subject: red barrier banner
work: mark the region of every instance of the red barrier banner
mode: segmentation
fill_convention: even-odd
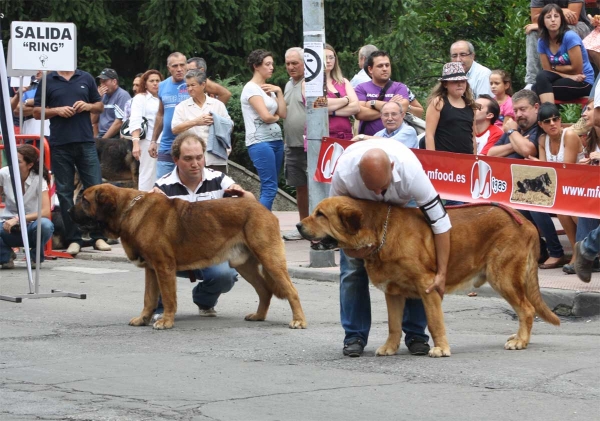
[[[595,166],[544,162],[452,153],[413,149],[433,185],[442,198],[471,202],[499,202],[518,209],[595,218],[600,218],[600,166]],[[323,138],[314,179],[321,182],[330,182],[339,158],[345,149],[353,142],[330,138]]]

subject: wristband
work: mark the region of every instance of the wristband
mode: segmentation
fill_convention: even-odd
[[[336,116],[336,112],[334,110],[332,113],[332,117],[335,117]]]
[[[150,143],[157,143],[157,140],[151,140]]]
[[[349,105],[350,101],[349,97],[347,96],[344,97],[347,99],[347,103],[346,106]]]
[[[132,141],[140,141],[140,138],[138,137],[132,137]]]

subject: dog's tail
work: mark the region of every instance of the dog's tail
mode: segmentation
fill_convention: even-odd
[[[525,293],[528,299],[531,303],[540,317],[547,322],[557,326],[560,325],[560,320],[545,303],[540,292],[538,274],[538,267],[537,263],[539,256],[539,238],[537,235],[533,237],[535,244],[529,249],[531,250],[528,257],[526,278],[525,283]]]

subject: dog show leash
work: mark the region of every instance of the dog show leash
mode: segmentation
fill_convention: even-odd
[[[471,207],[482,206],[494,206],[499,208],[503,210],[509,214],[515,221],[519,225],[523,225],[523,221],[517,214],[514,209],[508,206],[498,202],[476,202],[472,203],[468,203],[457,205],[446,206],[446,209],[454,209]]]

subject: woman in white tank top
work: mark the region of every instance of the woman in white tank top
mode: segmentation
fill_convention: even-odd
[[[540,108],[538,114],[538,124],[544,133],[539,138],[539,160],[543,161],[575,164],[584,156],[582,151],[583,147],[579,137],[572,129],[566,129],[561,126],[561,118],[557,106],[551,103],[544,103]],[[572,247],[574,247],[577,227],[577,218],[569,215],[557,215],[558,218],[567,236]],[[574,263],[574,255],[571,260],[570,264]]]

